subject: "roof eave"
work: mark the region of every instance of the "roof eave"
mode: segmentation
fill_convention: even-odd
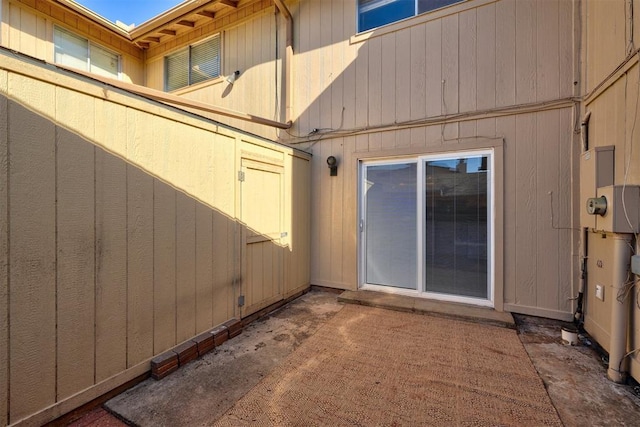
[[[211,0],[187,0],[147,21],[146,21],[132,29],[129,33],[129,35],[134,42],[153,32],[172,21],[190,13],[199,8],[211,3]]]
[[[88,19],[117,34],[119,36],[129,41],[133,41],[129,32],[120,27],[87,8],[72,0],[56,0],[54,1],[78,13]]]

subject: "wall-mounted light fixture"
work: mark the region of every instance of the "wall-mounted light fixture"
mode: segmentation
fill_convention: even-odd
[[[235,81],[236,81],[240,74],[240,72],[241,71],[237,70],[235,72],[229,75],[226,79],[226,80],[229,84],[233,85]]]
[[[327,164],[330,169],[330,176],[337,176],[338,164],[337,158],[333,156],[329,156],[327,159]]]

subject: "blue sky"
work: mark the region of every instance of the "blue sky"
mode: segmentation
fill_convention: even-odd
[[[134,23],[138,25],[159,14],[181,3],[184,0],[74,0],[78,3],[92,10],[110,21],[114,22],[118,20],[128,25]]]

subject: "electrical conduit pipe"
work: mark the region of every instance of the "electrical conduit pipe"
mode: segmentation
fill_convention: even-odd
[[[275,5],[286,21],[286,47],[285,54],[284,75],[285,85],[284,83],[285,99],[285,121],[290,127],[292,123],[292,104],[293,90],[292,86],[293,58],[293,17],[283,0],[274,0]]]

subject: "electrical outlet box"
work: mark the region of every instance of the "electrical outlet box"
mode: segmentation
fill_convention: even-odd
[[[640,230],[640,187],[635,185],[617,185],[602,187],[597,189],[597,197],[606,199],[606,210],[604,215],[594,215],[596,219],[596,225],[595,230],[599,231],[617,233],[638,233]]]
[[[597,284],[595,288],[596,299],[597,298],[601,300],[604,301],[604,286],[599,284]]]
[[[640,275],[640,255],[633,255],[631,259],[631,269],[632,273],[636,275]]]

